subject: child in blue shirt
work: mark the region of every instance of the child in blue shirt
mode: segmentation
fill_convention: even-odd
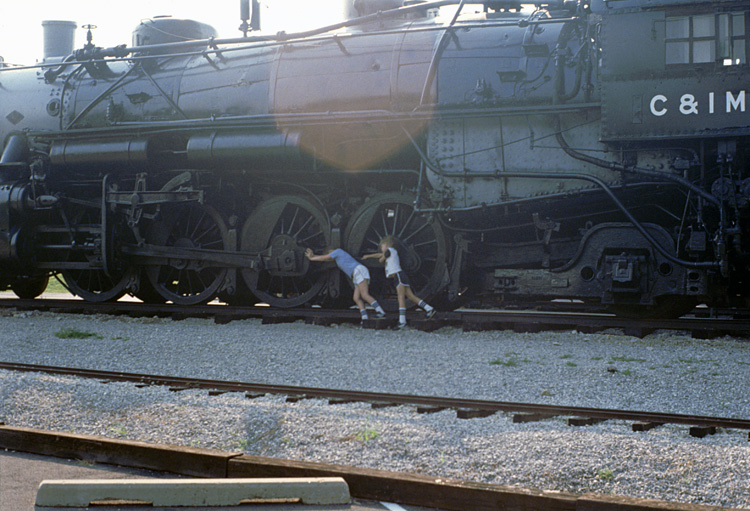
[[[376,311],[376,317],[379,318],[385,317],[385,312],[375,299],[369,293],[369,285],[370,275],[368,269],[345,251],[341,249],[332,250],[325,254],[319,255],[315,255],[312,249],[308,248],[305,252],[306,257],[311,261],[317,261],[321,262],[330,261],[334,261],[342,272],[352,279],[354,286],[353,300],[359,308],[362,320],[368,319],[365,302],[369,303]]]

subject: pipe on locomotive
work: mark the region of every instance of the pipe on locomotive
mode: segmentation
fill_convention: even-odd
[[[240,16],[242,23],[238,29],[243,32],[243,36],[247,38],[248,31],[260,31],[260,5],[259,0],[252,0],[252,11],[250,5],[250,0],[240,0],[240,9],[241,13]]]
[[[158,54],[162,58],[228,51],[227,49],[220,50],[215,46],[229,44],[258,43],[274,43],[285,44],[298,39],[305,39],[342,29],[424,10],[460,4],[463,0],[432,0],[366,15],[311,30],[289,34],[283,31],[270,35],[220,39],[212,38],[196,39],[187,41],[128,47],[124,44],[108,48],[96,48],[77,50],[64,61],[95,62],[107,60],[114,61],[123,60],[132,61],[153,59],[153,56],[127,56],[132,54],[146,51],[157,52],[164,50],[187,50],[209,46],[210,51],[203,50],[197,52],[166,54]],[[520,5],[530,5],[571,10],[573,5],[578,6],[578,0],[550,0],[542,2],[528,2],[509,0],[484,0],[467,2],[491,6],[495,8],[515,8]],[[521,20],[517,22],[496,24],[503,26],[526,26],[531,24],[564,23],[574,18],[555,18],[542,20]],[[0,71],[21,70],[58,67],[60,63],[43,63],[25,66],[0,67]],[[441,27],[419,29],[415,31],[445,30]],[[470,25],[463,28],[472,28]],[[390,33],[388,30],[381,33]]]
[[[658,172],[632,166],[628,166],[600,159],[577,151],[569,146],[562,133],[560,117],[556,115],[555,120],[556,125],[555,130],[556,139],[562,150],[569,156],[575,159],[614,171],[637,174],[661,180],[667,180],[672,181],[693,191],[716,206],[721,208],[721,203],[717,198],[682,177]]]
[[[459,16],[465,4],[465,0],[461,0],[451,21],[442,33],[439,42],[432,55],[425,82],[420,99],[419,106],[423,106],[436,75],[436,68],[438,60],[441,57],[447,46],[447,37],[452,31],[453,27]]]
[[[595,184],[603,190],[617,207],[646,240],[650,244],[663,256],[672,263],[683,267],[697,269],[713,269],[722,267],[722,261],[701,262],[685,261],[674,256],[662,247],[617,197],[610,186],[600,178],[586,174],[570,173],[502,171],[497,173],[497,177],[513,177],[537,179],[564,179],[588,181]],[[424,165],[439,175],[445,177],[466,177],[461,173],[445,172],[436,165],[432,163],[407,130],[402,128],[418,153]],[[446,212],[442,209],[420,209],[415,200],[415,212]],[[483,205],[460,209],[462,210],[483,209],[489,205]],[[560,267],[551,271],[563,271]]]

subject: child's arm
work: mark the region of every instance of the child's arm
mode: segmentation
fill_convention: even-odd
[[[362,259],[378,259],[381,263],[385,261],[385,256],[381,253],[369,253],[371,254],[366,254],[362,256]]]
[[[305,252],[306,257],[311,261],[332,261],[333,259],[329,254],[315,255],[312,249],[308,248]]]

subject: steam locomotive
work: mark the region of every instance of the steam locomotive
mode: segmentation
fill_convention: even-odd
[[[466,299],[492,304],[569,298],[599,304],[623,314],[680,315],[697,304],[747,307],[750,294],[750,172],[748,168],[750,119],[747,109],[750,2],[717,0],[552,0],[524,3],[513,0],[457,1],[354,0],[345,21],[302,33],[247,33],[250,10],[246,1],[241,5],[245,36],[220,40],[210,25],[165,17],[145,20],[135,29],[131,47],[98,48],[90,37],[85,47],[34,66],[0,68],[0,287],[27,299],[40,295],[51,275],[59,275],[72,292],[89,301],[115,300],[127,292],[146,300],[196,305],[218,297],[229,303],[265,302],[278,308],[337,303],[350,294],[343,276],[333,267],[307,261],[303,251],[340,247],[355,255],[376,251],[379,238],[392,234],[398,241],[402,263],[418,294],[453,308]],[[393,295],[375,264],[371,269],[376,296]]]

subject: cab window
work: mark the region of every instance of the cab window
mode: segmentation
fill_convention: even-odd
[[[674,16],[666,18],[666,61],[667,65],[717,63],[723,66],[730,66],[746,64],[747,60],[747,36],[748,30],[747,13],[743,12],[733,13],[707,14],[688,16]]]

